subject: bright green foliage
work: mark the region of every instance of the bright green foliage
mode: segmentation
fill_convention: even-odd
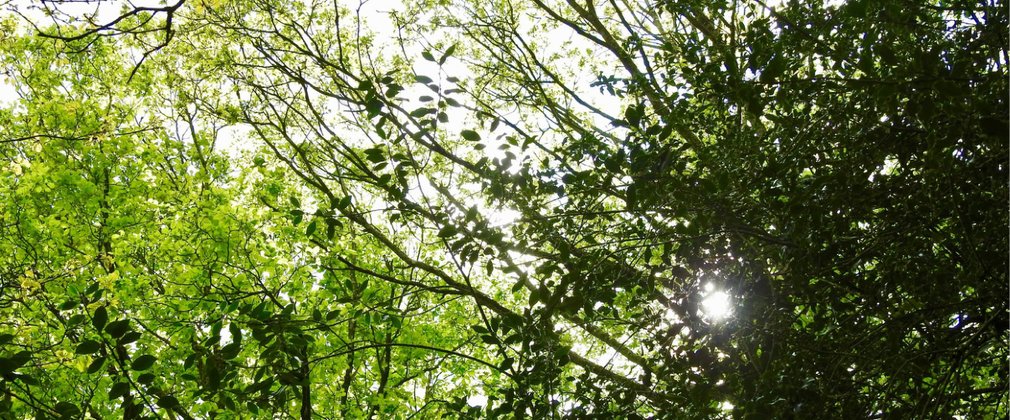
[[[377,6],[370,3],[184,0],[161,7],[130,9],[110,26],[83,20],[48,2],[57,25],[10,14],[0,24],[0,67],[15,95],[0,108],[0,414],[6,418],[438,418],[445,417],[588,418],[994,418],[1007,416],[1008,304],[1008,25],[1006,4],[872,1],[634,2],[411,0]]]

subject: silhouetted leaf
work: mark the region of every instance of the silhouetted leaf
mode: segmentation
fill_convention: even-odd
[[[83,355],[95,353],[101,348],[101,344],[96,341],[92,340],[84,340],[76,346],[75,353]]]
[[[156,356],[148,355],[142,355],[133,360],[131,367],[134,371],[143,371],[151,368],[157,360]]]
[[[116,399],[123,396],[129,391],[130,387],[129,383],[125,382],[118,382],[113,384],[109,391],[109,395],[108,396],[110,400]]]
[[[105,330],[111,337],[116,338],[121,337],[129,331],[129,320],[124,319],[124,320],[113,321],[106,326]]]
[[[104,326],[108,320],[108,314],[106,308],[102,306],[96,309],[92,317],[92,323],[95,329],[101,331]]]
[[[478,141],[482,138],[481,137],[476,131],[470,130],[462,130],[461,133],[462,137],[466,140],[471,141]]]

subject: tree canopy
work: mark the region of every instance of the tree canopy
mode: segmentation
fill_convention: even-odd
[[[1010,328],[1008,218],[1008,11],[1005,2],[873,0],[598,0],[406,0],[391,2],[240,0],[185,0],[138,3],[0,1],[0,418],[812,418],[1006,418]]]

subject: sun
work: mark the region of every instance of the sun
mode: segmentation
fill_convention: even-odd
[[[717,290],[712,283],[705,284],[705,291],[701,305],[701,310],[705,317],[713,321],[720,321],[732,315],[732,299],[730,295],[723,291]]]

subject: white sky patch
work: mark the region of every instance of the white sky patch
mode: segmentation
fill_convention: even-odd
[[[535,268],[531,265],[538,260],[536,257],[513,250],[508,250],[507,252],[509,256],[519,269],[524,272],[528,275],[533,273],[534,269]]]
[[[422,203],[426,201],[425,198],[431,196],[435,191],[429,179],[424,175],[415,177],[413,182],[410,183],[406,196],[411,202]],[[389,203],[384,203],[381,205],[386,206],[392,205]]]
[[[664,309],[664,318],[666,322],[667,326],[679,324],[683,321],[681,318],[676,312],[671,309]]]
[[[252,136],[250,127],[245,125],[233,125],[223,128],[218,134],[216,148],[225,152],[232,158],[240,157],[243,152],[250,152],[255,150],[260,143]]]
[[[11,79],[5,75],[0,74],[0,108],[9,108],[17,104],[19,97],[15,87],[11,81]]]
[[[615,349],[607,347],[606,352],[592,359],[596,363],[608,367],[612,367],[612,369],[618,372],[622,372],[629,376],[634,376],[641,373],[641,368],[623,355],[621,354]],[[627,342],[627,337],[622,337],[622,342]]]
[[[509,208],[491,209],[481,209],[482,212],[489,222],[490,226],[495,227],[502,227],[510,225],[514,223],[520,219],[522,215],[519,211]]]
[[[474,407],[479,407],[484,408],[487,404],[488,400],[487,396],[480,394],[476,394],[478,395],[473,395],[467,398],[467,405]]]
[[[231,328],[222,328],[220,333],[221,341],[222,344],[229,344],[233,342],[232,339],[232,335],[230,329]]]

